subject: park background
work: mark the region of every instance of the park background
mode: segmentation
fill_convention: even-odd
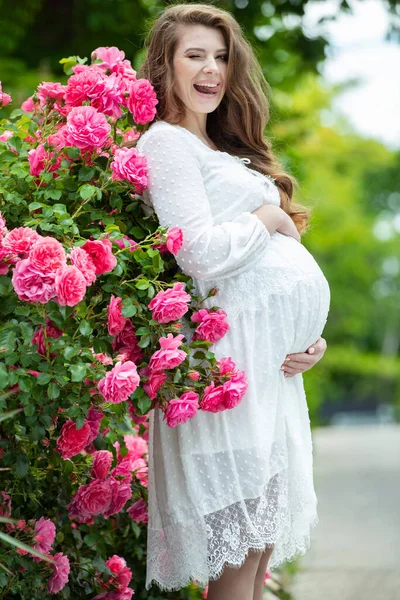
[[[311,226],[302,241],[315,257],[330,283],[332,297],[330,314],[324,334],[329,346],[323,360],[304,376],[313,430],[322,425],[339,423],[338,415],[355,414],[356,420],[400,421],[400,110],[400,86],[398,68],[400,61],[400,13],[396,0],[327,1],[277,0],[223,0],[212,3],[233,13],[254,48],[271,89],[271,118],[266,133],[287,170],[298,179],[300,186],[296,199],[312,208]],[[143,63],[143,41],[150,23],[169,2],[158,0],[20,0],[12,5],[4,2],[0,27],[0,77],[4,90],[12,96],[14,102],[0,112],[0,119],[22,104],[41,81],[67,81],[59,60],[70,55],[89,56],[94,47],[114,45],[123,50],[135,69]],[[361,492],[360,479],[379,489],[360,456],[368,448],[376,473],[386,461],[388,480],[380,480],[380,491],[363,513],[376,535],[384,522],[385,499],[392,497],[393,512],[395,494],[386,493],[390,473],[398,473],[398,458],[388,462],[390,451],[384,444],[390,439],[391,448],[398,448],[398,429],[376,434],[350,432],[343,437],[316,438],[316,476],[322,526],[311,553],[309,588],[298,588],[295,600],[313,599],[312,591],[327,598],[357,598],[338,593],[337,579],[329,597],[326,587],[330,571],[313,569],[312,556],[323,555],[322,538],[350,525],[356,512],[333,514],[328,503],[339,487],[346,488],[355,505],[372,491]],[[385,532],[381,540],[394,559],[397,541]],[[362,477],[354,483],[354,472],[342,474],[349,455]],[[376,555],[361,555],[359,564],[367,570],[376,560]],[[363,584],[363,597],[381,597],[391,600],[390,593],[380,596]],[[353,532],[360,545],[369,546],[361,528]],[[382,507],[380,516],[371,506]],[[334,577],[341,577],[338,563]],[[388,519],[386,531],[395,524]],[[354,570],[350,577],[357,583]]]
[[[256,52],[271,90],[271,119],[266,132],[287,169],[301,184],[296,198],[313,209],[311,228],[302,241],[316,258],[330,283],[332,297],[330,315],[324,334],[329,346],[323,361],[305,376],[313,425],[326,424],[337,411],[373,411],[380,405],[383,415],[400,413],[400,310],[400,145],[399,88],[395,65],[400,59],[399,34],[399,8],[395,0],[305,2],[301,0],[282,0],[271,2],[256,0],[222,0],[213,4],[232,11]],[[3,6],[0,41],[0,70],[3,89],[13,96],[13,103],[0,111],[0,117],[6,116],[33,92],[38,83],[50,80],[66,82],[60,59],[71,55],[88,56],[98,46],[118,46],[137,70],[143,60],[143,41],[149,23],[169,3],[158,0],[20,0]]]

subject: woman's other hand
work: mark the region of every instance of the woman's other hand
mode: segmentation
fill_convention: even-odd
[[[293,221],[289,215],[279,207],[274,205],[263,205],[252,212],[261,220],[271,235],[276,231],[280,232],[282,234],[290,236],[294,238],[300,243],[300,236]]]
[[[284,373],[285,377],[291,377],[310,369],[323,357],[327,346],[326,340],[321,337],[303,353],[298,353],[288,354],[281,368]]]

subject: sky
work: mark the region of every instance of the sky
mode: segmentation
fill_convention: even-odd
[[[400,149],[400,44],[384,41],[388,26],[388,16],[381,0],[348,0],[353,9],[353,14],[342,14],[334,21],[329,21],[322,25],[317,25],[317,20],[322,16],[336,13],[337,0],[325,0],[307,3],[306,17],[304,22],[306,33],[311,36],[319,32],[326,36],[330,42],[329,56],[320,70],[325,80],[330,83],[337,83],[355,78],[360,79],[357,87],[342,93],[334,103],[334,112],[346,115],[353,128],[362,135],[375,138],[393,149]]]

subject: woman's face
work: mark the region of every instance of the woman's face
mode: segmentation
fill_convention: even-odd
[[[209,113],[214,111],[220,103],[224,95],[225,91],[228,51],[222,32],[218,29],[211,28],[200,25],[188,25],[180,28],[181,35],[173,59],[174,83],[174,90],[186,107],[188,113]],[[206,83],[214,86],[203,88],[197,86]]]

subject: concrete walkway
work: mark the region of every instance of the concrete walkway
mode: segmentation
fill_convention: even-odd
[[[400,600],[400,425],[364,425],[350,427],[320,428],[313,431],[315,489],[318,497],[319,525],[313,530],[310,550],[299,562],[303,571],[297,574],[290,590],[296,600]]]

